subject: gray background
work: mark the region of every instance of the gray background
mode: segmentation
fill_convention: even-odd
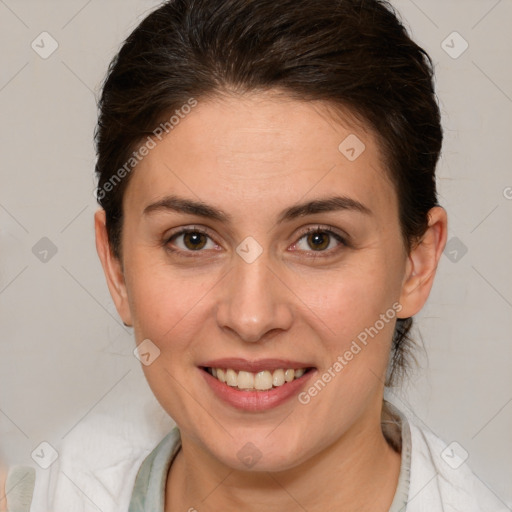
[[[95,210],[92,135],[96,118],[95,97],[109,62],[126,35],[157,2],[140,0],[0,0],[0,143],[0,316],[2,337],[0,347],[0,456],[9,463],[31,463],[30,453],[44,440],[56,447],[83,420],[105,410],[114,415],[122,408],[132,408],[134,422],[157,416],[167,426],[132,353],[134,343],[129,329],[123,327],[111,302],[95,250],[92,217]],[[512,103],[511,38],[512,0],[397,0],[392,2],[401,12],[414,37],[434,59],[445,133],[443,156],[438,169],[440,200],[449,213],[449,241],[429,302],[417,319],[416,339],[422,337],[428,357],[419,350],[420,370],[390,398],[403,408],[411,408],[420,420],[448,443],[456,440],[469,454],[468,464],[506,501],[512,504],[512,235],[512,176],[510,165]],[[59,47],[45,60],[30,46],[34,40],[39,52],[50,50],[52,41],[41,32],[48,31]],[[465,42],[452,32],[457,31],[470,46],[459,56]]]

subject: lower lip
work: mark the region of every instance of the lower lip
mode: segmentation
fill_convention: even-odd
[[[301,377],[283,385],[266,391],[251,391],[239,390],[238,388],[229,386],[211,375],[207,371],[200,369],[207,383],[215,394],[224,401],[233,407],[247,411],[252,411],[257,412],[271,409],[280,405],[294,396],[298,394],[300,390],[315,372],[314,368],[310,370]]]

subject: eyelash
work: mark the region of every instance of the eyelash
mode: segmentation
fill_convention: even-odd
[[[182,235],[193,233],[197,233],[202,234],[214,241],[207,230],[200,227],[194,227],[190,228],[185,228],[172,234],[164,240],[163,245],[167,251],[185,257],[198,257],[193,254],[196,253],[205,252],[200,249],[196,251],[177,249],[172,248],[169,244],[176,238]],[[322,233],[327,234],[339,242],[341,246],[348,247],[349,245],[345,237],[336,232],[333,227],[325,225],[325,226],[321,225],[307,228],[303,233],[301,233],[297,241],[293,245],[299,244],[299,241],[311,234],[318,233]],[[319,257],[327,257],[339,251],[339,245],[338,248],[320,251],[301,251],[308,253],[310,257],[314,258]],[[327,256],[322,256],[323,252]]]

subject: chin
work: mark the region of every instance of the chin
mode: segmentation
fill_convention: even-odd
[[[216,442],[209,437],[204,445],[214,458],[226,466],[238,471],[251,471],[258,472],[265,471],[274,472],[285,471],[301,464],[306,458],[304,451],[304,440],[308,437],[306,433],[292,432],[283,429],[280,433],[274,432],[269,434],[269,428],[262,429],[260,433],[252,428],[249,433],[239,429],[233,437],[225,436]]]

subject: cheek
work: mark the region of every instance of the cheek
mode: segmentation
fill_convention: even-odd
[[[215,291],[215,287],[221,277],[221,273],[213,270],[208,272],[199,270],[194,272],[172,267],[150,253],[141,250],[139,255],[135,255],[127,265],[127,285],[136,338],[139,341],[148,337],[164,352],[172,344],[173,351],[180,350],[181,345],[185,345],[194,338],[193,333],[203,323],[198,316],[204,316],[204,308]]]
[[[308,321],[314,336],[320,334],[322,358],[322,367],[318,369],[317,379],[302,393],[301,403],[315,408],[319,418],[327,416],[339,427],[347,418],[347,411],[362,411],[364,407],[378,392],[384,382],[395,324],[400,307],[398,301],[397,274],[391,269],[373,264],[361,268],[345,269],[329,277],[325,282],[328,286],[316,287],[304,280],[296,284],[303,287],[297,294],[309,298],[307,305],[309,310]],[[310,410],[306,407],[303,413],[307,419]]]
[[[165,275],[156,274],[145,274],[141,273],[133,283],[130,291],[135,323],[141,334],[146,337],[152,337],[156,340],[162,340],[171,335],[186,318],[189,322],[193,305],[198,299],[198,294],[193,285],[186,286],[178,279],[167,279]]]
[[[367,264],[347,265],[337,270],[315,275],[311,274],[295,279],[291,287],[304,302],[314,315],[310,314],[312,322],[315,318],[319,329],[327,334],[324,339],[331,341],[335,348],[339,348],[342,339],[345,343],[349,342],[366,328],[371,326],[399,299],[399,282],[398,275],[393,269],[378,263],[376,258],[367,258]]]

